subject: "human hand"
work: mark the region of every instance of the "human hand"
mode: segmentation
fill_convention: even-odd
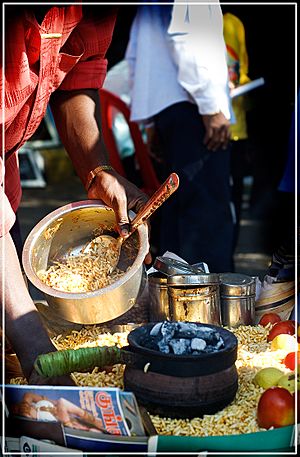
[[[239,84],[242,85],[250,82],[251,80],[246,74],[242,74],[241,73],[240,78]]]
[[[225,149],[227,148],[230,137],[230,123],[221,112],[216,114],[210,115],[202,115],[203,120],[206,131],[203,143],[205,144],[208,150],[215,151],[220,148]]]
[[[100,170],[97,174],[88,192],[88,198],[93,199],[100,199],[107,205],[113,209],[116,215],[117,227],[119,234],[123,237],[127,237],[130,227],[130,223],[128,215],[128,210],[134,210],[136,213],[144,206],[148,199],[147,195],[142,192],[132,183],[120,175],[114,170]],[[149,245],[148,248],[148,253],[145,258],[145,263],[147,264],[151,263],[151,255],[149,252]]]

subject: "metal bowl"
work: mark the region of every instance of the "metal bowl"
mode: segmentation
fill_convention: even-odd
[[[123,243],[122,250],[132,237],[136,238],[135,251],[123,262],[122,269],[127,272],[116,281],[110,285],[96,291],[80,293],[72,293],[60,291],[48,286],[36,276],[38,271],[47,269],[54,260],[61,260],[68,255],[79,252],[95,235],[95,229],[106,227],[112,230],[116,223],[114,211],[99,200],[88,200],[72,203],[61,207],[49,214],[38,223],[29,234],[24,245],[22,261],[25,272],[32,284],[45,294],[47,302],[55,311],[59,317],[72,322],[84,324],[102,323],[117,318],[129,310],[136,302],[137,298],[142,291],[146,281],[145,269],[143,262],[148,249],[148,232],[146,224],[142,224],[130,238]],[[129,216],[133,217],[134,213],[130,211]]]

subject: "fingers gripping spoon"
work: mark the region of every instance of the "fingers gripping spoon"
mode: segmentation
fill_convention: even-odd
[[[88,243],[84,250],[85,253],[91,252],[97,249],[105,250],[109,249],[114,254],[112,257],[112,263],[111,272],[115,269],[119,261],[122,244],[138,227],[146,221],[177,189],[179,185],[179,176],[175,173],[171,173],[169,177],[166,180],[157,190],[148,201],[143,208],[139,211],[131,222],[130,226],[130,230],[127,236],[115,238],[109,235],[100,235],[96,237]]]

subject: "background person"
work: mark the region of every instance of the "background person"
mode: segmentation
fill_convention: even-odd
[[[235,206],[236,222],[233,249],[235,250],[238,241],[242,204],[244,185],[244,177],[251,174],[252,158],[248,137],[247,118],[247,96],[242,95],[232,99],[232,106],[235,117],[235,122],[230,126],[231,138],[231,166],[232,188],[232,200]],[[248,75],[249,65],[244,26],[241,20],[230,12],[226,12],[223,16],[223,28],[224,36],[227,52],[227,61],[229,73],[229,81],[230,89],[251,82]]]
[[[228,148],[230,117],[230,108],[226,54],[223,32],[222,12],[219,5],[195,4],[180,5],[176,0],[172,6],[160,5],[140,6],[132,26],[126,56],[130,66],[131,88],[131,120],[148,123],[153,122],[163,154],[166,166],[166,176],[172,170],[179,174],[180,180],[180,192],[170,198],[168,205],[161,209],[160,244],[160,253],[172,251],[190,263],[203,261],[208,264],[210,271],[220,272],[233,270],[232,244],[233,240],[233,220],[230,202],[230,152]]]

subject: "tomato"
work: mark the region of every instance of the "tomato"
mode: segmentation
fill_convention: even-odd
[[[300,363],[300,354],[297,350],[296,352],[291,352],[287,354],[283,361],[284,365],[289,369],[293,371],[295,370],[295,363],[297,359],[297,364],[299,367]]]
[[[282,334],[296,335],[295,334],[295,321],[291,320],[289,320],[285,321],[277,322],[272,328],[269,333],[267,337],[267,341],[272,341],[275,336]]]
[[[274,324],[281,321],[281,319],[279,315],[275,313],[265,313],[261,318],[259,322],[259,325],[265,326],[270,323],[273,324]]]
[[[293,424],[295,419],[295,401],[293,396],[287,389],[280,387],[271,387],[264,391],[259,400],[257,410],[257,420],[260,427],[267,429],[271,427],[276,428]]]

